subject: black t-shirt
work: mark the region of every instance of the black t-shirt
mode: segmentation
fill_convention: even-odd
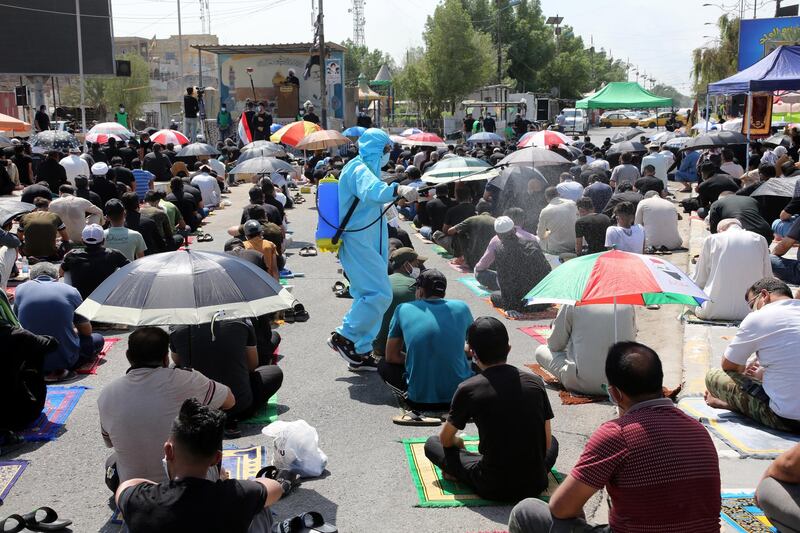
[[[268,114],[256,114],[253,119],[253,140],[268,140],[270,133],[270,127],[272,123],[272,116]]]
[[[499,496],[514,499],[537,496],[548,485],[544,462],[547,447],[544,422],[553,418],[553,413],[541,378],[510,365],[500,365],[485,369],[482,373],[468,379],[460,384],[454,395],[448,421],[462,431],[471,418],[477,426],[480,439],[479,450],[483,457],[477,468],[480,484]]]
[[[448,210],[456,205],[455,201],[447,197],[436,197],[436,198],[427,202],[425,208],[425,212],[433,231],[440,231],[444,222]]]
[[[735,193],[739,188],[733,179],[727,175],[717,174],[705,180],[697,186],[698,200],[701,207],[707,208],[718,199],[720,193],[724,191],[730,191]]]
[[[24,153],[12,156],[12,160],[18,169],[19,175],[19,180],[21,185],[30,185],[33,181],[29,171],[29,167],[32,163],[32,158]]]
[[[67,184],[66,170],[58,161],[48,158],[40,164],[37,170],[37,182],[46,181],[53,192],[57,194],[59,190],[60,185]]]
[[[584,238],[588,247],[588,254],[598,253],[606,250],[605,243],[606,230],[611,224],[610,218],[604,214],[589,214],[578,218],[575,225],[576,238]]]
[[[468,202],[464,202],[452,206],[446,211],[443,222],[449,226],[452,227],[462,222],[468,218],[476,214],[475,208],[473,204]]]
[[[199,104],[197,99],[192,96],[187,94],[188,95],[184,95],[184,114],[185,118],[197,118],[199,110]]]
[[[152,152],[145,155],[142,165],[144,170],[151,172],[155,177],[155,181],[164,182],[170,181],[172,177],[170,160],[162,153],[158,154]]]
[[[278,209],[273,205],[264,203],[266,204],[249,204],[243,208],[242,215],[241,214],[240,224],[243,224],[251,218],[248,215],[251,209],[257,205],[263,208],[265,212],[267,220],[279,226],[283,223],[283,219]]]
[[[50,119],[47,113],[38,110],[35,114],[35,124],[39,131],[48,130],[50,127]]]
[[[196,217],[194,213],[197,211],[197,204],[193,195],[189,192],[183,191],[182,196],[180,199],[172,192],[166,196],[166,201],[173,203],[179,210],[184,221],[191,226],[192,224],[196,224]]]
[[[507,156],[504,153],[500,152],[494,152],[489,156],[489,160],[490,164],[495,165],[496,165]]]
[[[720,198],[710,206],[707,220],[708,220],[711,233],[716,233],[718,224],[721,220],[729,218],[734,218],[740,221],[744,229],[764,236],[768,243],[772,241],[773,237],[772,228],[768,221],[763,218],[759,210],[759,205],[757,200],[753,197],[733,195],[729,195]]]
[[[130,229],[139,232],[142,236],[145,242],[147,249],[145,254],[150,255],[167,251],[167,246],[163,238],[159,232],[155,221],[149,217],[141,215],[139,212],[127,212],[125,220],[125,226]]]
[[[496,128],[496,124],[494,119],[492,118],[485,118],[483,122],[483,127],[486,132],[495,132]]]
[[[50,189],[46,186],[37,183],[37,184],[30,185],[24,188],[21,194],[21,201],[32,204],[37,197],[45,198],[49,200],[52,199],[52,194]]]
[[[185,478],[159,484],[141,483],[122,492],[119,499],[119,507],[125,518],[126,524],[131,533],[205,533],[229,532],[234,533],[246,533],[254,517],[263,510],[267,497],[266,487],[256,481],[244,480],[226,480],[212,481],[196,478]]]
[[[135,178],[131,170],[123,166],[116,166],[109,169],[109,176],[113,176],[114,180],[125,185],[130,189],[135,192],[136,189]]]
[[[631,190],[620,193],[614,193],[608,201],[602,213],[610,218],[613,217],[613,210],[619,203],[626,202],[632,203],[635,209],[643,198],[642,194]]]
[[[96,193],[88,189],[76,189],[75,196],[89,200],[93,204],[102,210],[104,208],[100,196]]]
[[[285,214],[284,206],[273,196],[269,195],[265,195],[265,203],[264,201],[265,209],[268,205],[274,207],[278,211],[280,219],[275,223],[281,225],[283,222]]]
[[[128,259],[118,250],[106,248],[98,245],[89,245],[84,249],[75,249],[68,252],[64,257],[62,265],[63,270],[70,273],[70,284],[78,290],[84,300],[106,279],[119,268],[129,263]]]
[[[246,353],[246,346],[256,346],[255,330],[249,321],[239,320],[215,321],[213,342],[209,323],[198,326],[177,326],[170,328],[170,343],[172,351],[177,353],[180,365],[194,368],[210,379],[217,381],[229,387],[236,398],[236,405],[232,410],[233,414],[246,410],[251,406],[253,399]]]
[[[473,118],[468,118],[470,117],[463,119],[463,129],[465,133],[470,134],[471,134],[473,126],[475,119]]]
[[[312,112],[309,112],[304,115],[303,120],[317,124],[321,123],[319,118],[316,114]]]
[[[514,310],[521,311],[525,306],[524,296],[535,286],[551,271],[551,267],[538,244],[532,241],[524,241],[517,238],[505,239],[501,237],[500,244],[497,248],[494,263],[497,274],[503,308],[507,310]]]
[[[126,146],[119,149],[119,156],[123,158],[124,163],[126,167],[130,166],[132,160],[136,158],[138,154],[133,148]]]
[[[103,206],[111,199],[119,199],[120,197],[119,191],[116,184],[110,181],[104,176],[94,176],[92,179],[91,190],[100,196]]]
[[[654,176],[642,176],[634,182],[634,186],[639,193],[644,196],[648,191],[655,191],[661,194],[664,189],[664,182],[660,179]]]
[[[253,249],[236,248],[225,253],[232,255],[250,263],[259,268],[265,272],[269,272],[265,263],[263,254]]]

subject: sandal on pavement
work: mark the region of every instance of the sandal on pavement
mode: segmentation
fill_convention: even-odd
[[[72,520],[65,519],[59,520],[58,514],[50,507],[43,506],[35,510],[22,516],[26,528],[35,531],[58,531],[63,530],[72,524]]]
[[[304,257],[310,257],[317,256],[318,252],[316,248],[312,246],[308,246],[310,247],[302,247],[298,253],[299,256]]]
[[[55,375],[51,374],[46,375],[44,378],[45,383],[58,383],[71,381],[77,377],[77,373],[75,371],[63,369],[61,373]]]
[[[197,242],[210,242],[214,240],[212,235],[207,233],[202,233],[204,234],[200,234],[197,238]]]
[[[407,411],[400,415],[394,416],[391,421],[395,424],[405,426],[440,426],[443,421],[439,418],[426,417],[415,411]]]
[[[297,302],[293,304],[292,310],[294,315],[294,320],[297,322],[305,322],[309,320],[310,316],[301,303]]]
[[[330,524],[325,523],[324,519],[319,512],[310,511],[283,521],[279,522],[274,530],[278,533],[338,533],[338,528]]]
[[[24,530],[26,525],[23,517],[18,514],[12,514],[0,520],[0,530],[4,533],[16,533],[20,532]]]

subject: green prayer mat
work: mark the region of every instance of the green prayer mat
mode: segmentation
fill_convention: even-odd
[[[452,259],[454,256],[447,251],[446,249],[439,245],[435,244],[431,246],[432,251],[437,254],[446,259]]]
[[[240,422],[243,424],[254,425],[267,425],[277,420],[278,416],[277,409],[277,393],[269,399],[267,403],[263,406],[251,417]]]
[[[418,492],[419,502],[415,507],[451,507],[474,506],[499,506],[508,505],[508,502],[501,502],[483,499],[479,496],[468,486],[462,483],[443,479],[441,470],[427,459],[424,452],[424,444],[428,438],[411,438],[402,440],[409,464],[411,475]],[[550,496],[565,477],[553,468],[548,476],[549,483],[548,487],[538,498],[544,501],[548,501]],[[467,451],[477,452],[479,443],[478,437],[463,437]]]

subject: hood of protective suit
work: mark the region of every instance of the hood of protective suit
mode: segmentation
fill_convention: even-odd
[[[387,133],[378,128],[368,128],[358,140],[359,155],[362,160],[367,166],[376,176],[380,177],[380,161],[382,157],[385,146],[392,143]]]

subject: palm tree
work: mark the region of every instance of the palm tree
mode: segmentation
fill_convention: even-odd
[[[730,18],[726,15],[722,15],[717,21],[720,37],[714,46],[696,48],[693,52],[693,68],[691,73],[694,84],[694,90],[697,95],[705,94],[708,84],[725,78],[737,72],[738,45],[739,31],[739,18]]]

